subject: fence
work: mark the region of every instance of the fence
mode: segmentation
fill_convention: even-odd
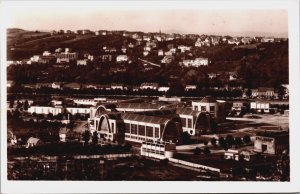
[[[207,170],[215,172],[220,173],[220,169],[207,166],[199,164],[189,162],[173,158],[169,158],[169,161],[177,164],[180,166],[180,165],[185,166],[191,167],[193,168]]]

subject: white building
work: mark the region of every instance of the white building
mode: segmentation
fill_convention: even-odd
[[[58,107],[44,106],[32,106],[28,108],[28,112],[32,114],[32,113],[41,114],[46,114],[53,113],[51,114],[56,115],[63,112],[63,108],[62,107]]]
[[[254,101],[256,102],[251,102],[250,105],[250,109],[252,109],[260,113],[262,112],[266,113],[270,113],[270,111],[274,111],[274,113],[278,110],[275,108],[271,108],[270,106],[270,102],[266,101]]]
[[[81,60],[77,60],[77,66],[82,66],[80,65],[85,66],[87,65],[87,60],[85,59]]]
[[[182,54],[183,53],[187,51],[190,51],[191,49],[191,47],[182,45],[180,45],[179,47],[178,45],[178,50],[181,50]]]
[[[163,50],[159,50],[158,52],[158,56],[164,56],[164,51]]]
[[[149,89],[154,90],[158,90],[159,84],[157,83],[142,83],[140,87],[141,90]]]
[[[171,87],[159,87],[158,90],[160,92],[168,92],[170,88]]]
[[[79,114],[90,114],[90,108],[88,107],[67,107],[66,109],[70,114],[74,115],[78,113]]]
[[[119,62],[127,62],[128,60],[128,56],[126,55],[119,55],[116,57],[116,61]]]
[[[195,85],[186,85],[185,87],[185,91],[196,90],[197,88],[197,86]]]

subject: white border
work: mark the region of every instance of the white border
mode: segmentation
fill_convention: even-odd
[[[300,163],[298,150],[300,133],[298,126],[300,111],[299,101],[300,97],[299,93],[300,87],[299,50],[299,0],[286,0],[284,1],[266,0],[260,1],[164,1],[88,1],[33,1],[29,2],[19,1],[2,1],[0,13],[1,25],[1,157],[1,192],[6,193],[95,193],[122,193],[126,192],[135,193],[167,193],[193,193],[205,192],[203,193],[222,192],[238,193],[245,192],[249,193],[264,192],[299,192],[300,174]],[[47,6],[55,4],[59,6],[65,5],[80,6],[86,5],[93,6],[100,6],[104,9],[129,9],[162,9],[220,9],[225,10],[242,9],[246,10],[251,9],[284,9],[288,10],[289,57],[290,89],[290,131],[291,173],[291,182],[209,182],[199,181],[183,182],[179,181],[173,182],[161,182],[155,181],[151,182],[137,181],[121,181],[106,181],[100,182],[88,181],[7,181],[6,133],[6,26],[9,21],[6,16],[9,12],[9,7],[14,6],[23,6],[28,5],[32,5]]]

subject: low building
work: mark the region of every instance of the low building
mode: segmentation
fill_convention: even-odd
[[[159,50],[158,52],[158,56],[164,56],[164,51],[163,50]]]
[[[155,142],[142,142],[141,149],[141,155],[143,156],[155,158],[160,159],[165,159],[172,158],[176,152],[176,144],[167,142],[161,142],[157,141]]]
[[[95,106],[97,103],[98,102],[94,99],[73,99],[73,102],[78,105],[93,106]]]
[[[197,86],[195,85],[186,85],[185,87],[185,91],[187,91],[196,90],[197,88]]]
[[[177,49],[181,50],[182,53],[187,52],[185,51],[190,51],[191,49],[191,47],[182,45],[181,45],[177,47],[179,48]]]
[[[142,83],[140,87],[141,90],[146,90],[147,89],[154,90],[158,90],[159,84],[157,83]]]
[[[158,99],[158,101],[167,102],[181,102],[181,98],[179,97],[170,97],[160,96]]]
[[[86,66],[87,64],[87,60],[85,59],[81,60],[77,60],[77,66]]]
[[[57,63],[68,62],[72,61],[76,61],[78,57],[78,53],[76,52],[70,52],[70,49],[69,48],[65,48],[65,52],[58,53],[60,52],[55,53],[55,57],[57,58]]]
[[[277,95],[279,94],[275,93],[274,88],[259,87],[258,89],[253,89],[251,90],[252,94],[252,97],[255,98],[276,98],[279,96]]]
[[[162,86],[158,88],[158,91],[161,92],[168,92],[170,89],[170,87]]]
[[[271,103],[268,101],[258,100],[260,101],[251,102],[250,105],[250,109],[256,112],[261,113],[273,113],[277,112],[277,109],[272,107],[271,108]]]
[[[27,141],[26,148],[32,147],[39,146],[43,144],[42,140],[38,139],[40,138],[30,137]]]
[[[239,150],[232,149],[228,149],[228,150],[224,152],[224,159],[234,160],[239,161],[240,157],[239,152]]]
[[[72,115],[78,114],[83,115],[89,115],[90,113],[90,106],[80,106],[78,107],[66,107],[66,111]]]
[[[262,39],[261,37],[261,42],[266,43],[267,42],[271,42],[272,43],[276,40],[272,37],[263,37]]]
[[[233,106],[232,106],[231,110],[237,112],[235,113],[239,114],[243,111],[241,110],[245,110],[246,108],[246,102],[236,101],[237,102],[233,102]]]
[[[73,82],[73,83],[64,84],[63,87],[65,89],[72,89],[77,90],[81,89],[81,84]]]
[[[63,108],[61,107],[44,106],[30,106],[27,111],[32,114],[32,113],[41,114],[48,114],[52,113],[50,114],[55,115],[62,113],[63,113]]]
[[[126,87],[125,88],[124,84],[120,84],[114,83],[112,84],[111,85],[111,89],[114,90],[124,90]]]
[[[254,151],[260,153],[264,154],[277,155],[282,153],[283,151],[288,149],[289,145],[289,135],[287,131],[265,131],[267,130],[260,132],[256,135],[254,142]]]
[[[127,62],[128,60],[128,56],[126,55],[119,55],[116,57],[116,61],[119,62]]]

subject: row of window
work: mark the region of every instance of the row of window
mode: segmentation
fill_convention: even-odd
[[[183,127],[192,128],[192,119],[186,118],[181,118],[181,122]]]
[[[215,110],[215,106],[211,106],[210,105],[209,110],[206,110],[206,106],[200,106],[200,110],[202,111],[207,111],[214,112]],[[198,106],[194,106],[194,110],[197,110],[198,112]]]
[[[160,132],[158,127],[154,127],[156,128],[149,126],[139,125],[127,123],[125,123],[125,132],[128,133],[143,136],[152,137],[159,138],[159,136]]]
[[[153,153],[161,155],[164,155],[164,152],[162,151],[158,151],[150,149],[147,149],[143,148],[142,151],[144,152]]]

